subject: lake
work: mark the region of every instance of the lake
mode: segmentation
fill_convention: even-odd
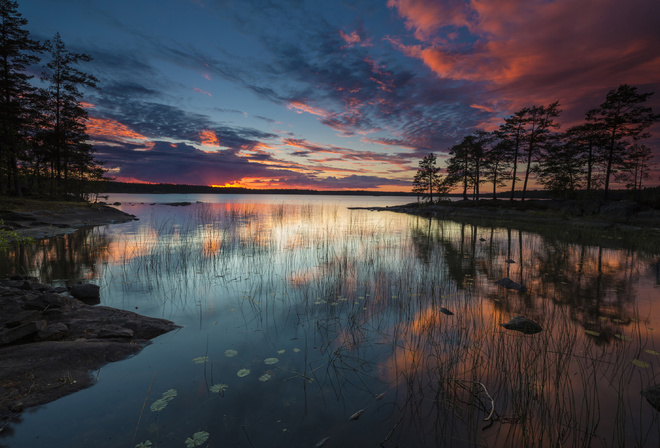
[[[0,446],[7,447],[207,447],[364,447],[650,446],[660,445],[659,413],[640,395],[640,390],[655,383],[660,373],[660,271],[658,246],[635,235],[561,228],[541,232],[493,223],[487,226],[347,208],[394,205],[415,201],[409,197],[217,195],[114,195],[108,199],[140,221],[86,229],[19,249],[0,262],[0,274],[17,273],[37,276],[43,283],[64,284],[83,280],[101,285],[101,304],[174,321],[183,328],[157,338],[138,355],[91,372],[99,380],[93,387],[23,413],[0,431]],[[542,332],[525,335],[500,326],[518,314],[540,323]],[[505,289],[494,282],[505,276],[526,286],[527,292]],[[193,202],[186,207],[163,204],[181,201]]]

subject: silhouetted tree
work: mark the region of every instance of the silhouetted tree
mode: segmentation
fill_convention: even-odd
[[[616,89],[611,91],[607,94],[606,99],[599,107],[591,110],[587,114],[587,121],[593,124],[603,136],[605,143],[600,150],[606,166],[605,171],[605,199],[608,198],[610,179],[613,174],[623,167],[627,151],[632,143],[638,140],[649,137],[647,130],[659,117],[653,114],[651,107],[646,107],[642,104],[654,93],[637,93],[637,87],[623,84]]]
[[[535,169],[538,175],[539,181],[545,188],[557,196],[572,197],[576,191],[582,187],[582,182],[585,177],[584,166],[584,160],[581,153],[582,147],[574,142],[564,134],[563,138],[557,138],[547,141],[542,159]]]
[[[511,193],[510,200],[514,199],[515,186],[517,178],[517,166],[520,155],[521,147],[523,142],[525,121],[528,109],[524,109],[516,112],[513,116],[506,118],[504,123],[502,124],[497,132],[502,144],[509,155],[509,159],[513,165],[511,177],[512,182],[511,187]]]
[[[92,157],[93,147],[87,143],[86,124],[88,114],[81,104],[82,93],[80,89],[84,87],[94,88],[98,79],[74,67],[82,62],[91,62],[91,56],[67,50],[58,32],[51,41],[47,41],[45,45],[51,57],[42,75],[42,80],[48,83],[45,93],[49,123],[45,139],[51,153],[50,164],[51,177],[57,181],[57,185],[69,190],[72,186],[69,182],[70,178],[81,181],[90,175],[95,175],[97,167]]]
[[[428,198],[430,203],[433,203],[433,196],[435,192],[439,195],[443,193],[443,188],[441,182],[441,177],[439,174],[440,168],[436,167],[436,157],[432,152],[429,155],[424,157],[419,163],[419,168],[413,180],[413,192],[416,193],[423,198]]]
[[[584,175],[586,191],[589,192],[595,187],[596,179],[595,175],[601,171],[603,160],[597,149],[604,145],[602,134],[593,123],[585,123],[583,124],[574,126],[566,130],[564,137],[564,145],[571,145],[570,152],[574,153],[575,157],[579,159],[585,171]]]
[[[486,151],[484,157],[484,180],[492,183],[493,187],[493,199],[497,199],[497,187],[503,187],[508,179],[510,179],[510,161],[506,142],[500,140],[495,133],[493,141]]]
[[[526,152],[526,157],[527,165],[521,200],[525,199],[529,176],[533,159],[541,150],[549,135],[552,129],[558,128],[559,124],[553,120],[562,112],[558,108],[560,102],[557,101],[547,106],[534,106],[528,109],[524,117]]]
[[[450,157],[447,161],[447,175],[443,182],[449,188],[462,184],[463,190],[462,192],[464,201],[468,199],[467,191],[470,186],[473,190],[473,196],[476,204],[480,195],[479,186],[487,180],[484,176],[484,172],[487,171],[486,160],[486,154],[494,140],[494,135],[482,130],[477,130],[474,134],[464,137],[461,143],[453,146],[449,151]]]
[[[33,77],[26,73],[27,67],[38,62],[42,46],[36,41],[29,38],[29,33],[25,28],[27,21],[17,11],[18,5],[16,1],[8,0],[0,0],[0,158],[0,188],[4,192],[13,188],[14,194],[21,196],[21,191],[18,168],[18,161],[21,154],[26,148],[25,120],[29,105],[29,97],[34,90],[28,81]]]
[[[650,177],[649,170],[650,168],[649,163],[653,156],[651,149],[643,144],[633,144],[630,148],[626,159],[620,172],[614,177],[618,180],[626,183],[626,188],[633,190],[635,199],[638,197],[638,193],[642,188],[642,182]]]

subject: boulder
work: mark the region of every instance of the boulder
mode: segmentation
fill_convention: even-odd
[[[100,289],[99,285],[78,283],[78,284],[72,286],[70,290],[71,295],[75,298],[87,302],[91,301],[95,303],[100,303]]]
[[[542,331],[542,327],[536,322],[523,316],[515,316],[507,323],[499,324],[503,327],[507,329],[521,332],[525,334],[533,334],[538,333]]]

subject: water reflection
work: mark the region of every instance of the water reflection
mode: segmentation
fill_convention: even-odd
[[[101,283],[103,304],[176,320],[184,329],[117,369],[123,387],[111,389],[112,374],[84,394],[98,394],[118,411],[84,434],[61,434],[59,447],[93,443],[97,446],[129,445],[148,439],[160,446],[178,446],[195,431],[209,431],[211,444],[221,440],[229,446],[312,446],[327,436],[333,445],[363,446],[581,446],[656,445],[660,439],[657,415],[638,393],[653,380],[658,365],[657,310],[657,252],[640,250],[629,240],[583,232],[547,231],[433,220],[390,213],[352,211],[333,205],[230,203],[180,207],[133,205],[125,208],[140,217],[139,222],[90,230],[11,253],[2,270],[35,274],[43,281],[89,279]],[[153,390],[178,389],[178,397],[157,415],[144,416],[146,423],[135,430],[136,418],[155,369],[158,373]],[[11,441],[26,441],[39,423],[57,433],[56,403],[22,422]],[[535,335],[522,335],[499,326],[517,314],[537,320],[545,330]],[[104,444],[89,433],[103,434],[107,427],[120,434],[138,434]],[[493,283],[504,276],[527,286],[527,292],[509,291]],[[83,419],[102,418],[90,405],[83,405]],[[210,392],[212,384],[228,384],[222,395]],[[237,377],[239,369],[251,369],[249,376]],[[238,355],[227,359],[225,350],[234,349]],[[190,361],[200,357],[207,359],[201,366]],[[265,364],[263,360],[276,357],[277,364]],[[649,367],[632,364],[633,360],[644,361]],[[348,417],[364,409],[356,421]],[[455,314],[441,314],[440,306]]]

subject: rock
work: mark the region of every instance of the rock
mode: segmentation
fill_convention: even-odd
[[[525,286],[513,281],[509,278],[507,277],[496,281],[495,284],[498,285],[502,286],[508,289],[513,289],[522,292],[526,292],[527,288]]]
[[[509,259],[505,260],[505,263],[511,264],[516,263],[513,259]]]
[[[626,221],[641,208],[638,203],[627,201],[619,201],[617,202],[610,202],[605,204],[601,206],[600,210],[600,214],[605,217],[619,221]]]
[[[69,329],[67,325],[63,323],[55,323],[49,325],[42,330],[37,333],[34,340],[41,341],[55,341],[63,339],[67,334]]]
[[[642,390],[641,395],[647,400],[649,404],[657,410],[660,411],[660,385],[654,385],[649,387]]]
[[[163,205],[174,206],[187,206],[191,205],[191,202],[172,202],[170,203],[163,203]]]
[[[107,325],[99,330],[97,338],[133,338],[134,334],[133,330],[116,325]]]
[[[47,324],[45,320],[41,320],[37,321],[29,322],[11,329],[0,332],[0,346],[3,346],[18,342],[25,338],[34,334],[45,328]]]
[[[500,325],[506,329],[513,330],[521,332],[525,334],[533,334],[538,333],[542,331],[542,327],[536,322],[523,316],[515,316],[508,322]]]
[[[443,313],[447,315],[454,315],[454,313],[447,309],[443,307],[442,308],[441,306],[440,311]]]
[[[75,298],[84,301],[93,301],[96,303],[100,303],[100,289],[99,285],[78,283],[78,284],[72,286],[70,290],[71,295]]]
[[[153,338],[178,328],[173,322],[162,319],[141,316],[133,312],[101,306],[89,306],[75,298],[50,291],[39,291],[36,279],[25,289],[24,278],[14,280],[0,280],[0,417],[10,415],[13,409],[21,409],[44,404],[89,386],[94,380],[89,371],[98,369],[109,362],[117,361],[137,353]]]

